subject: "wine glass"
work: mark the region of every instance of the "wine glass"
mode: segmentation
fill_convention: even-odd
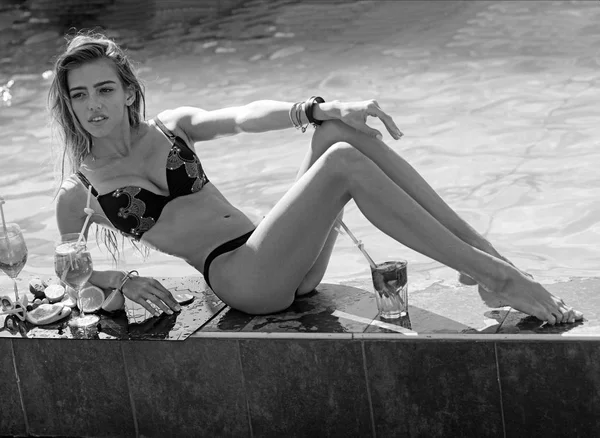
[[[54,257],[55,271],[60,280],[75,290],[77,299],[77,304],[80,311],[80,316],[71,320],[70,324],[77,327],[86,327],[94,324],[99,321],[99,317],[95,315],[85,315],[80,294],[81,290],[92,274],[93,268],[92,259],[84,237],[80,237],[80,233],[69,233],[61,236],[60,240],[56,243]]]
[[[13,281],[14,285],[15,301],[20,303],[16,278],[23,268],[27,260],[28,252],[23,235],[17,223],[8,223],[4,226],[0,227],[0,269],[6,273]]]

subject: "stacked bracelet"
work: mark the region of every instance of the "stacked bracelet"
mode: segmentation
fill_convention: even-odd
[[[309,125],[313,125],[315,128],[322,124],[322,120],[315,119],[313,113],[315,104],[321,103],[325,102],[323,98],[318,96],[312,96],[304,102],[297,102],[292,105],[289,112],[289,117],[292,124],[296,129],[300,129],[304,133]],[[308,123],[303,126],[301,120],[301,112],[304,111]]]
[[[297,129],[302,129],[300,130],[304,133],[309,125],[307,123],[304,127],[301,122],[301,112],[304,110],[305,111],[305,104],[301,102],[295,102],[290,109],[289,116],[293,126]]]
[[[132,270],[128,272],[122,271],[125,276],[122,281],[118,289],[117,290],[122,293],[123,293],[123,288],[126,283],[133,278],[135,273],[135,276],[139,276],[139,272],[136,270]]]
[[[323,103],[325,102],[323,98],[318,96],[313,96],[306,100],[305,106],[306,114],[309,123],[316,127],[322,124],[322,121],[314,118],[313,113],[313,108],[316,103]]]

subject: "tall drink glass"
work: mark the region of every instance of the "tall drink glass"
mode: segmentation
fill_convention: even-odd
[[[85,238],[79,239],[79,233],[70,233],[61,236],[61,239],[56,243],[54,256],[55,268],[55,272],[62,282],[68,285],[75,290],[77,297],[77,304],[81,314],[78,318],[75,318],[69,323],[77,327],[86,327],[97,323],[100,319],[95,315],[85,315],[83,305],[80,294],[81,290],[92,274],[93,268],[92,260]]]
[[[0,226],[0,269],[6,273],[13,281],[14,285],[15,301],[19,302],[18,288],[16,279],[26,263],[28,255],[28,252],[23,235],[17,223],[6,223],[6,233],[4,227]]]
[[[384,319],[396,319],[407,315],[408,310],[407,271],[407,261],[388,261],[377,265],[371,268],[372,277],[379,314]]]

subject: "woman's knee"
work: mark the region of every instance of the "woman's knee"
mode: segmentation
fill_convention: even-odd
[[[324,156],[325,158],[326,165],[328,165],[333,172],[346,176],[351,176],[352,173],[360,172],[364,168],[366,163],[369,159],[363,154],[349,143],[343,142],[337,142],[330,147]]]

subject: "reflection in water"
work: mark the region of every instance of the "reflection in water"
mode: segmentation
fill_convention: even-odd
[[[295,38],[233,39],[212,44],[188,40],[181,44],[160,43],[133,51],[147,85],[149,117],[166,108],[189,104],[211,109],[267,98],[295,101],[317,93],[329,99],[376,99],[393,116],[406,137],[390,145],[416,167],[453,208],[516,264],[541,279],[595,275],[600,253],[600,209],[597,202],[600,127],[598,58],[600,7],[597,2],[453,2],[458,6],[440,10],[438,2],[374,2],[358,26],[319,28],[310,35],[303,34],[299,21],[306,22],[306,13],[331,14],[335,5],[324,5],[312,13],[302,5],[289,4],[270,12],[279,32],[295,32]],[[0,148],[0,192],[6,199],[5,211],[10,220],[22,224],[30,249],[29,271],[47,274],[52,270],[52,242],[57,234],[52,205],[50,150],[52,142],[45,105],[48,82],[41,77],[48,65],[40,65],[39,73],[20,76],[10,88],[12,106],[0,108],[3,138]],[[196,145],[199,153],[214,182],[232,202],[252,215],[263,216],[291,185],[310,137],[291,130],[257,135],[241,135]],[[456,277],[452,271],[394,242],[372,227],[353,204],[348,206],[345,221],[377,261],[401,257],[409,262],[413,284]],[[338,241],[326,282],[369,275],[369,269],[350,241],[343,237]],[[153,253],[139,272],[150,275],[188,275],[195,272],[179,260]],[[96,249],[94,256],[98,266],[111,266],[106,253]],[[140,269],[142,260],[128,250],[125,263]],[[239,20],[238,33],[259,23]],[[7,84],[11,77],[0,75],[0,84]],[[388,17],[402,17],[404,27]],[[330,31],[332,43],[321,43]],[[384,130],[381,124],[373,121],[373,127]]]

